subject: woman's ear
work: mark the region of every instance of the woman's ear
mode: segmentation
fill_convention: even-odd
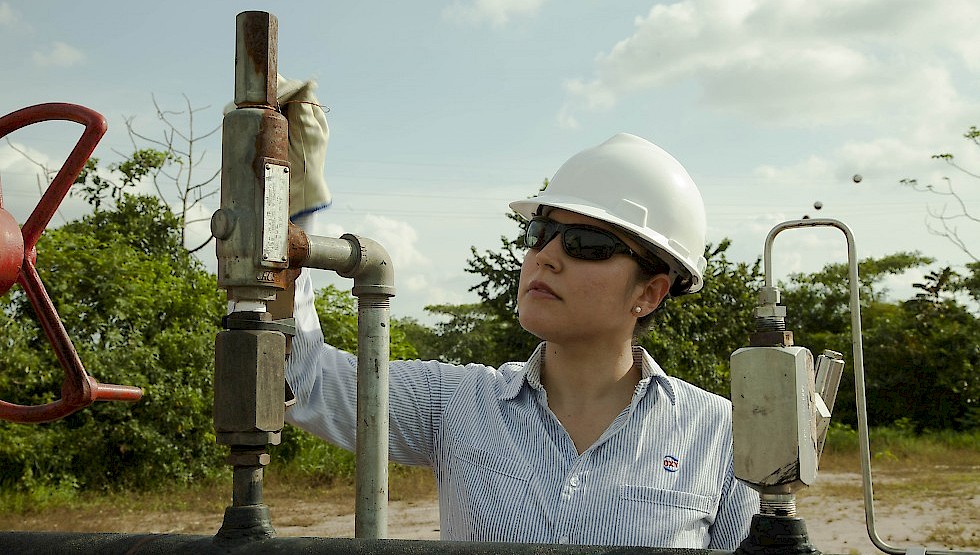
[[[647,278],[635,305],[641,307],[639,317],[645,316],[656,310],[668,295],[670,290],[670,281],[667,274],[658,274],[652,277]]]

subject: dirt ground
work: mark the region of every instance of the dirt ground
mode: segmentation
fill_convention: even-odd
[[[875,477],[877,532],[886,543],[904,550],[913,546],[980,551],[980,467],[964,472],[960,470],[946,477],[953,485],[937,489],[922,485],[922,475]],[[50,530],[214,534],[222,521],[222,502],[205,505],[174,502],[172,507],[144,510],[101,508],[94,514],[57,511],[23,515],[0,515],[0,528],[8,530]],[[811,543],[824,553],[853,554],[872,554],[879,553],[868,538],[865,522],[860,474],[845,472],[821,472],[817,484],[801,494],[798,505],[800,514],[806,521]],[[280,536],[352,537],[354,528],[353,501],[350,495],[339,494],[314,500],[300,491],[284,495],[267,490],[266,499],[272,514],[272,522]],[[389,508],[389,537],[407,539],[439,539],[438,507],[434,497],[430,494],[410,500],[392,501]]]

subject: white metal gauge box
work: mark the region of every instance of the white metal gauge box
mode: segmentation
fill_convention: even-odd
[[[764,493],[791,493],[815,482],[818,455],[816,443],[814,389],[814,364],[812,355],[807,348],[796,346],[781,347],[746,347],[738,350],[731,355],[731,385],[733,413],[734,467],[736,476]]]

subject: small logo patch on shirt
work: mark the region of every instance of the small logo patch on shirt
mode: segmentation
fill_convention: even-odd
[[[665,471],[670,472],[677,472],[679,467],[679,460],[675,457],[671,455],[666,455],[663,460],[663,467]]]

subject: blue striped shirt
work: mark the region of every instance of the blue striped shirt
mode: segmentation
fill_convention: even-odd
[[[644,350],[636,346],[634,356],[641,362],[642,376],[630,403],[591,447],[581,454],[547,404],[547,394],[540,381],[541,344],[526,363],[507,363],[497,369],[475,364],[460,366],[437,362],[397,361],[390,364],[390,459],[403,464],[429,466],[434,470],[439,490],[441,537],[448,540],[630,545],[734,550],[747,534],[751,516],[758,511],[758,495],[733,477],[730,401],[667,375]],[[325,344],[313,306],[313,288],[306,275],[297,280],[296,331],[286,377],[298,401],[287,415],[287,420],[347,450],[355,446],[356,398],[356,357]]]

